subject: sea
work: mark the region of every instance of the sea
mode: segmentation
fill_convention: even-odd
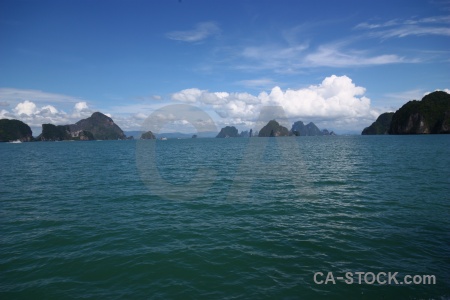
[[[410,135],[406,136],[333,136],[264,138],[186,139],[115,141],[0,143],[0,299],[450,299],[450,135]]]

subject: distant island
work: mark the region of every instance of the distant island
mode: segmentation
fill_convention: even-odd
[[[238,130],[236,127],[232,126],[227,126],[223,128],[222,128],[216,137],[217,138],[224,138],[235,137],[239,137]]]
[[[394,135],[399,134],[450,134],[450,94],[442,91],[436,91],[423,97],[421,101],[413,100],[406,103],[398,110],[394,113],[386,113],[379,116],[373,124],[362,131],[362,135],[379,134],[390,134]]]
[[[33,141],[32,131],[30,127],[22,121],[13,119],[0,119],[0,142],[19,141],[24,142]]]
[[[142,134],[140,138],[142,140],[152,139],[156,139],[155,135],[151,132],[153,131],[149,131],[142,133]]]
[[[259,137],[275,137],[288,136],[290,135],[289,130],[285,127],[281,125],[275,120],[270,120],[259,132]]]
[[[394,113],[392,112],[388,112],[380,115],[375,122],[370,125],[370,126],[365,128],[362,132],[362,135],[377,135],[388,134],[389,132],[390,126]]]
[[[361,135],[400,134],[450,134],[450,94],[442,91],[437,91],[424,96],[421,101],[413,100],[408,102],[395,112],[387,112],[382,114],[368,127],[364,128]],[[22,121],[13,119],[0,119],[0,142],[7,142],[52,141],[77,140],[81,141],[98,140],[118,140],[133,139],[133,136],[127,137],[120,127],[109,117],[100,112],[94,112],[90,117],[68,125],[42,124],[42,133],[37,137],[33,139],[31,128]],[[302,121],[294,122],[290,130],[280,124],[275,120],[270,120],[259,132],[251,130],[239,132],[235,126],[225,126],[216,136],[217,138],[238,137],[272,137],[295,136],[314,136],[335,135],[335,133],[326,129],[321,130],[312,122],[305,125]],[[140,139],[155,139],[161,137],[149,131],[147,132],[132,132],[141,134]],[[185,138],[190,137],[195,138],[200,137],[200,133],[192,135],[177,133],[166,134]],[[212,137],[217,133],[211,132],[202,132],[201,135],[205,137]]]
[[[99,112],[94,112],[89,118],[83,119],[74,124],[66,125],[42,124],[42,133],[37,137],[33,139],[31,128],[23,122],[18,120],[2,119],[0,121],[0,142],[4,142],[19,141],[23,142],[36,141],[63,141],[68,140],[72,141],[107,140],[119,140],[132,139],[132,137],[127,138],[121,128],[109,117]]]
[[[143,139],[157,139],[155,138],[167,139],[167,137],[155,134],[150,131],[145,132],[139,131],[132,131],[130,137],[127,137],[120,127],[109,117],[100,112],[94,112],[90,117],[79,121],[74,124],[64,125],[42,124],[42,133],[37,137],[33,139],[31,128],[26,124],[21,121],[17,120],[4,119],[0,120],[0,142],[25,141],[80,141],[103,140],[121,140],[138,138]],[[302,121],[298,121],[293,124],[291,130],[281,125],[275,120],[270,120],[259,132],[252,129],[239,132],[237,128],[233,126],[227,126],[221,129],[216,138],[243,137],[267,137],[300,136],[335,135],[333,131],[330,132],[326,129],[321,130],[312,122],[306,125]],[[200,134],[205,137],[211,136],[214,132],[202,132],[197,134],[191,135],[179,133],[168,133],[164,135],[172,137],[185,138],[189,137],[196,138],[200,137]]]
[[[312,122],[311,122],[306,125],[301,121],[297,121],[292,125],[291,132],[293,135],[300,136],[311,136],[332,135],[337,135],[332,131],[330,132],[326,129],[321,130]]]
[[[68,125],[64,125],[42,124],[42,133],[35,139],[39,141],[52,141],[75,140],[121,140],[126,139],[124,132],[114,122],[111,118],[99,112],[95,112],[89,118],[83,119],[74,124]]]
[[[227,126],[221,129],[220,133],[215,137],[219,138],[236,137],[271,137],[294,136],[317,136],[332,135],[336,135],[333,131],[329,131],[326,129],[321,130],[312,122],[306,125],[302,121],[298,121],[293,124],[291,130],[289,130],[285,127],[281,125],[275,120],[271,120],[258,132],[256,131],[253,135],[253,130],[238,132],[237,128],[233,126]]]

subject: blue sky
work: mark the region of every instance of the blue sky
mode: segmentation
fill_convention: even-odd
[[[29,123],[35,133],[42,123],[68,124],[97,111],[109,114],[125,130],[139,129],[144,119],[158,108],[181,103],[197,106],[210,114],[219,128],[225,125],[236,125],[240,130],[253,127],[263,105],[281,105],[291,121],[302,120],[339,132],[360,131],[384,111],[394,111],[410,99],[421,99],[426,92],[450,89],[450,1],[442,0],[422,1],[244,1],[223,0],[99,1],[4,1],[0,3],[0,118],[17,118]]]

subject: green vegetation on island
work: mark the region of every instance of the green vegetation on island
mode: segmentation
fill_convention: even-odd
[[[72,139],[70,132],[70,129],[68,125],[60,125],[46,124],[42,124],[42,132],[37,138],[37,140],[46,141],[57,141],[68,140]]]
[[[335,135],[336,134],[332,131],[330,132],[326,129],[321,130],[312,122],[311,122],[306,125],[301,121],[297,121],[292,125],[291,130],[292,135],[299,136],[314,136],[331,135]]]
[[[362,131],[362,135],[377,134],[450,134],[450,94],[442,91],[437,91],[424,96],[421,101],[415,100],[409,101],[394,113],[385,113],[379,116],[373,124]]]
[[[85,130],[73,131],[70,130],[70,125],[60,125],[46,124],[42,124],[42,133],[35,139],[41,141],[52,141],[75,140],[96,140],[91,132]]]
[[[94,112],[92,116],[86,119],[83,119],[74,124],[68,125],[64,125],[42,124],[42,133],[35,139],[39,141],[52,141],[75,140],[108,140],[127,139],[120,127],[115,124],[111,118],[99,112]]]
[[[23,142],[26,141],[33,141],[32,131],[30,127],[22,121],[13,119],[0,119],[0,142],[5,142],[14,141],[18,140]]]
[[[142,140],[152,139],[156,139],[155,135],[150,131],[149,131],[142,133],[142,134],[140,138]]]
[[[291,136],[317,136],[332,135],[336,135],[332,130],[331,132],[326,129],[320,130],[315,124],[311,122],[306,125],[301,121],[297,121],[292,125],[292,129],[290,131],[285,127],[281,125],[275,120],[270,120],[259,132],[255,130],[255,134],[253,134],[253,129],[241,131],[241,133],[238,133],[238,129],[233,126],[227,126],[221,129],[220,133],[215,137],[219,138],[236,137],[242,137],[246,138],[253,137],[268,137]]]
[[[275,120],[270,120],[259,132],[259,137],[272,137],[289,136],[289,130],[285,127],[281,125]]]
[[[218,135],[217,134],[216,138],[222,138],[235,137],[239,137],[238,130],[236,127],[232,126],[227,126],[223,128],[222,128]]]
[[[379,135],[388,134],[392,118],[394,114],[393,112],[388,112],[380,115],[374,123],[373,123],[368,127],[367,127],[362,131],[362,135]]]
[[[42,124],[42,132],[37,138],[33,138],[29,126],[21,121],[5,119],[0,121],[0,141],[10,141],[14,140],[29,141],[53,141],[76,140],[117,140],[134,139],[133,135],[127,138],[124,132],[114,122],[111,118],[99,112],[95,112],[89,118],[83,119],[74,124],[66,125]],[[275,120],[270,120],[259,132],[252,129],[239,132],[237,128],[233,126],[226,126],[217,134],[216,138],[241,137],[247,138],[252,137],[263,137],[300,136],[312,136],[335,135],[333,131],[330,132],[326,129],[321,130],[312,122],[306,125],[302,121],[298,121],[293,124],[291,131],[281,125]],[[157,139],[156,135],[150,131],[141,133],[140,139]],[[17,130],[23,130],[23,134],[17,134]],[[197,138],[198,134],[194,134],[191,138]],[[137,132],[131,132],[136,134]]]
[[[89,118],[83,119],[72,125],[70,125],[70,132],[88,131],[92,133],[94,139],[99,140],[109,140],[126,139],[125,135],[121,128],[117,125],[114,122],[111,118],[99,112],[95,112]]]
[[[389,134],[437,134],[450,133],[450,94],[442,91],[437,91],[427,95],[420,101],[414,100],[408,102],[394,113],[390,126]]]

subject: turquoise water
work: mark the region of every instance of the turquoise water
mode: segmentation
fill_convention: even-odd
[[[0,144],[0,299],[129,298],[182,299],[448,299],[450,295],[450,136],[362,136],[232,139],[198,139],[155,141],[54,142]],[[345,272],[398,272],[399,282],[405,274],[436,275],[436,285],[350,284],[336,279],[336,284],[315,284],[314,272],[333,272],[334,276],[344,276]]]

